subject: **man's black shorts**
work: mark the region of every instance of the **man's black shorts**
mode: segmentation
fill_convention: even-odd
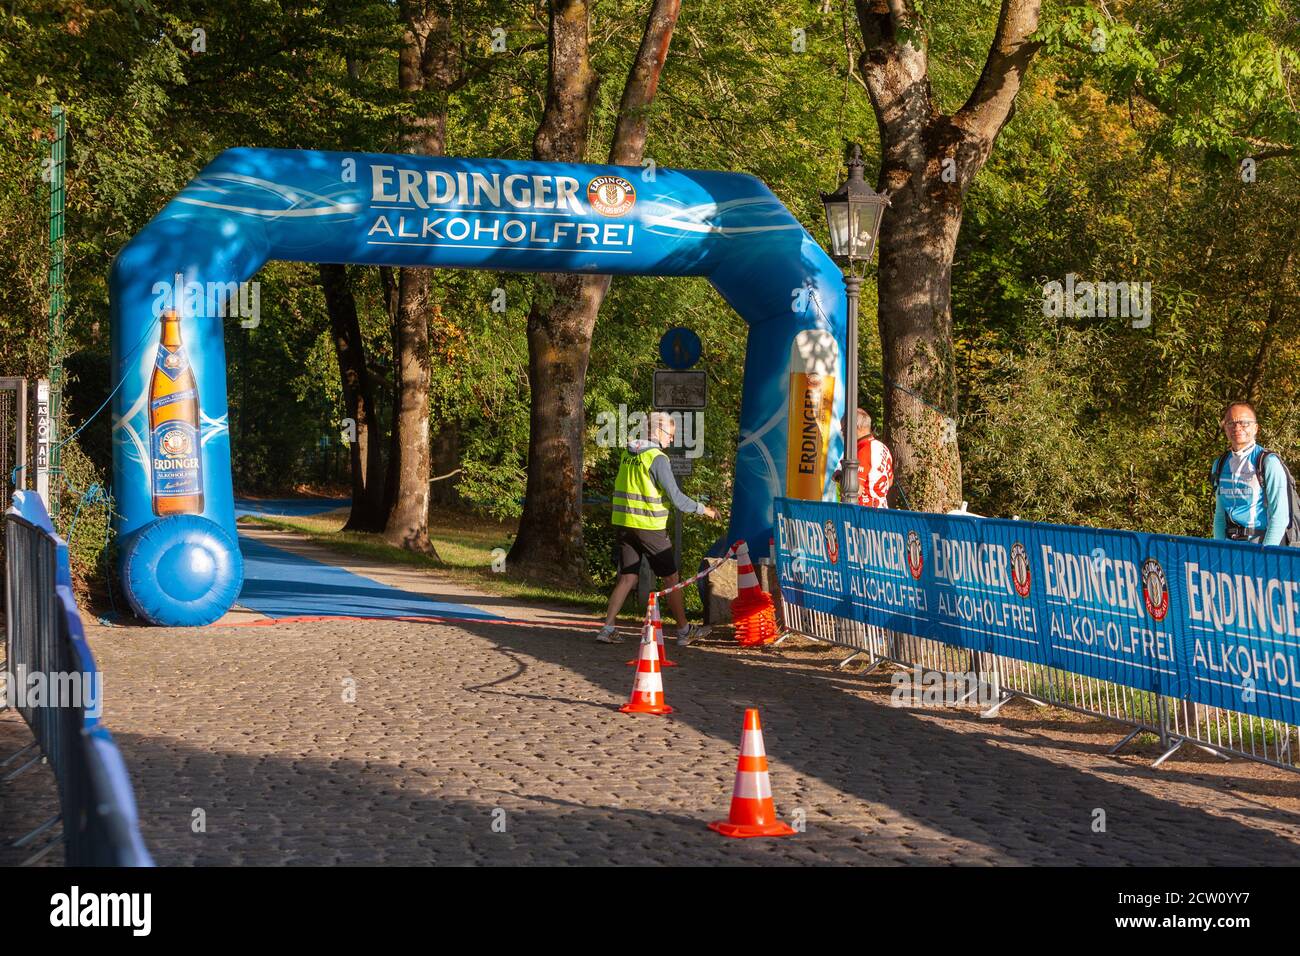
[[[671,541],[666,531],[638,529],[619,526],[616,530],[614,549],[614,559],[620,574],[638,574],[642,555],[647,557],[652,570],[658,577],[665,577],[677,573],[677,564]]]

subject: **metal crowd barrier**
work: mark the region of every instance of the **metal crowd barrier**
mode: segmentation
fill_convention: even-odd
[[[0,762],[0,786],[46,758],[57,780],[60,812],[11,844],[24,848],[61,822],[63,832],[27,858],[23,865],[35,862],[62,843],[68,866],[153,866],[152,860],[140,837],[134,797],[124,763],[94,704],[102,699],[103,681],[87,642],[72,591],[66,544],[56,535],[38,495],[20,490],[6,514],[6,591],[5,692],[0,707],[13,705],[29,726],[36,741]],[[43,675],[46,697],[33,700],[27,689],[35,675]]]
[[[992,703],[980,715],[992,718],[1005,703],[1018,698],[1111,720],[1131,726],[1131,731],[1109,751],[1114,754],[1143,732],[1158,736],[1164,749],[1152,767],[1158,767],[1187,743],[1224,758],[1237,756],[1289,770],[1300,770],[1300,728],[1278,721],[1160,695],[1050,667],[971,650],[870,625],[784,602],[780,603],[786,630],[815,640],[849,648],[854,652],[839,663],[840,668],[865,653],[869,661],[868,672],[885,663],[959,676],[975,674],[975,682]],[[977,696],[974,687],[965,697]]]

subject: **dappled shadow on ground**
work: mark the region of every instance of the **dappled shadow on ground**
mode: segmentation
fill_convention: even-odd
[[[1167,798],[1169,774],[1114,762],[1097,767],[1094,746],[1075,756],[1008,735],[997,721],[889,707],[887,695],[860,696],[868,681],[816,663],[706,648],[668,649],[681,666],[664,672],[671,718],[617,714],[631,687],[632,671],[625,663],[635,645],[601,646],[579,628],[464,621],[453,624],[384,621],[364,625],[374,647],[340,638],[340,659],[361,656],[383,666],[385,634],[415,635],[419,679],[401,685],[401,701],[417,710],[434,704],[436,682],[456,682],[438,700],[448,723],[415,759],[389,750],[410,739],[401,714],[348,718],[365,742],[345,745],[337,756],[237,753],[242,730],[216,700],[204,723],[221,722],[228,746],[191,750],[184,726],[165,738],[114,731],[137,783],[146,838],[160,862],[700,863],[739,862],[1117,864],[1287,864],[1296,860],[1298,842],[1263,825],[1296,832],[1300,819],[1280,809],[1250,806],[1207,788],[1205,806]],[[726,811],[743,708],[761,706],[779,811],[806,813],[808,832],[784,840],[726,841],[703,827]],[[224,659],[236,670],[247,638],[231,628],[222,639]],[[455,666],[441,663],[452,641],[488,649]],[[337,721],[340,715],[303,709],[296,721]],[[207,834],[190,833],[193,809],[205,809]],[[495,809],[505,811],[506,833],[491,828]],[[1096,810],[1105,810],[1106,832],[1093,832]],[[393,674],[394,685],[413,675]]]
[[[1042,757],[998,746],[999,726],[965,711],[957,719],[973,725],[961,733],[937,723],[922,711],[889,707],[887,697],[865,699],[852,692],[862,683],[822,664],[803,666],[700,650],[669,651],[683,666],[666,672],[665,683],[675,719],[726,742],[735,738],[743,706],[761,706],[770,754],[798,772],[809,775],[858,800],[886,807],[940,833],[1006,852],[1020,862],[1095,863],[1294,863],[1300,843],[1191,806],[1181,805],[1053,759],[1048,740]],[[465,624],[466,629],[514,651],[573,668],[617,698],[625,696],[631,682],[618,648],[606,649],[554,628],[504,629]],[[1162,783],[1168,771],[1131,767],[1132,777]],[[1092,833],[1093,810],[1106,810],[1107,833]],[[1300,816],[1279,810],[1276,819],[1300,832]],[[1292,796],[1300,793],[1300,778],[1289,789]],[[1106,771],[1127,765],[1107,762]]]
[[[704,827],[710,817],[662,809],[649,810],[600,801],[568,799],[542,788],[482,789],[433,767],[422,773],[369,761],[277,756],[214,755],[135,738],[124,743],[134,759],[153,764],[160,759],[176,763],[178,774],[172,784],[150,783],[141,789],[143,835],[160,865],[596,865],[793,863],[826,860],[811,848],[786,841],[722,840]],[[829,823],[820,838],[851,845],[860,834]],[[212,769],[200,777],[184,770],[191,758]]]

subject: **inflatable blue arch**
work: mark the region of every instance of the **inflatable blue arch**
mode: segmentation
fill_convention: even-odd
[[[222,309],[213,309],[212,289],[232,291],[270,260],[625,275],[705,276],[749,326],[728,543],[743,537],[765,554],[773,523],[774,497],[833,498],[832,473],[842,451],[844,296],[841,272],[785,206],[754,176],[714,171],[658,169],[650,182],[640,168],[498,160],[240,148],[222,152],[120,251],[113,264],[110,283],[114,387],[113,472],[121,581],[134,611],[154,624],[198,625],[216,620],[234,603],[243,581],[232,494]],[[161,315],[173,308],[180,315],[165,343]],[[673,323],[671,316],[647,317],[653,335]]]

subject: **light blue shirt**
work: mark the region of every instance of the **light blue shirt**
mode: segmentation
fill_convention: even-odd
[[[1230,452],[1223,464],[1219,479],[1214,520],[1214,539],[1225,539],[1227,519],[1253,531],[1264,530],[1264,544],[1281,545],[1290,517],[1285,470],[1277,454],[1270,454],[1264,464],[1262,481],[1258,466],[1262,448],[1255,443],[1239,452]]]

